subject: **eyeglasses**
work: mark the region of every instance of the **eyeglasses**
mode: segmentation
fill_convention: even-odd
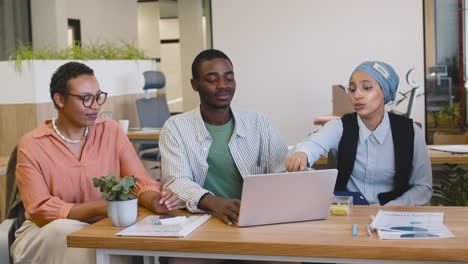
[[[101,92],[96,95],[96,96],[91,94],[83,95],[85,96],[66,93],[60,93],[63,94],[69,95],[77,97],[83,102],[83,106],[87,108],[91,108],[92,104],[93,106],[94,100],[100,106],[104,104],[107,98],[107,93],[105,92]]]
[[[362,86],[356,86],[354,85],[346,87],[345,90],[348,95],[353,94],[359,89],[361,93],[368,93],[371,89],[372,91],[373,85],[369,84],[366,84]]]

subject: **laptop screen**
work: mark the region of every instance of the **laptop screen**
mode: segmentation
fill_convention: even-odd
[[[245,226],[271,224],[300,221],[324,219],[329,215],[329,208],[332,198],[338,170],[334,169],[329,170],[321,170],[297,172],[255,175],[249,176],[244,179],[239,217],[238,226]]]

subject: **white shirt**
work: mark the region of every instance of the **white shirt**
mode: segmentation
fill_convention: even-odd
[[[395,166],[393,140],[388,113],[385,112],[384,117],[381,123],[374,131],[370,131],[365,125],[358,115],[359,136],[355,164],[349,181],[347,185],[348,191],[361,192],[371,204],[379,204],[377,194],[393,190],[394,186]],[[427,148],[421,129],[416,125],[414,125],[414,148],[412,169],[409,181],[410,189],[398,198],[389,202],[385,205],[424,205],[428,203],[432,195],[432,171]],[[328,122],[322,129],[308,137],[296,145],[295,152],[301,151],[307,153],[309,163],[312,164],[329,151],[336,157],[343,130],[343,126],[341,118],[337,118]]]
[[[204,124],[199,107],[189,112],[174,116],[167,120],[161,132],[160,141],[162,177],[163,184],[179,195],[189,211],[194,212],[202,212],[197,206],[201,197],[210,191],[202,188],[208,171],[207,157],[212,143],[212,139]],[[259,113],[240,111],[231,109],[235,122],[233,134],[228,144],[231,154],[240,173],[243,178],[249,175],[285,172],[285,162],[288,149],[278,130],[274,128],[269,119]]]

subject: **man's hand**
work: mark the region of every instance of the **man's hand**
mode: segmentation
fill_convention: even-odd
[[[289,156],[286,162],[286,168],[289,172],[304,171],[307,166],[307,154],[303,152],[296,152]]]
[[[240,199],[232,199],[228,200],[220,197],[214,196],[210,194],[206,194],[199,200],[198,207],[201,209],[211,211],[213,212],[214,216],[220,219],[228,225],[232,225],[232,220],[238,221],[239,212],[240,208]]]
[[[177,194],[173,192],[169,189],[163,189],[160,193],[155,191],[147,191],[143,192],[140,196],[140,204],[153,212],[158,213],[164,214],[170,212],[168,211],[176,210],[180,208],[180,200]]]

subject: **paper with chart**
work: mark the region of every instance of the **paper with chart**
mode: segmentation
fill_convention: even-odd
[[[185,237],[204,223],[211,218],[211,215],[205,214],[204,215],[186,216],[163,216],[151,215],[145,218],[139,222],[117,233],[116,235],[123,236],[151,236],[174,237]]]
[[[457,153],[462,154],[468,153],[468,146],[466,145],[444,145],[440,146],[431,146],[430,149],[447,152],[453,153]]]
[[[443,223],[444,217],[444,212],[399,212],[379,210],[371,225],[372,228],[376,229],[380,239],[412,239],[435,238],[444,238],[455,237]]]

